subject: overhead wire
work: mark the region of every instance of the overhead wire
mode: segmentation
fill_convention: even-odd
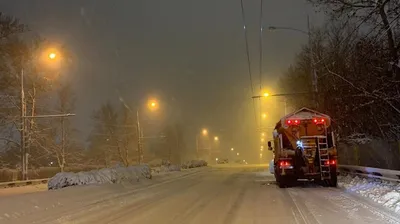
[[[245,38],[245,44],[247,59],[248,69],[250,84],[251,92],[254,97],[254,91],[252,75],[251,67],[251,63],[249,50],[248,37],[247,33],[246,20],[245,16],[243,0],[240,0],[241,12],[242,19],[243,25],[244,34]],[[254,115],[256,123],[257,124],[258,122],[255,105],[255,101],[253,97],[252,101],[253,105]]]
[[[263,0],[260,0],[260,18],[259,22],[260,26],[259,45],[259,54],[260,52],[259,59],[259,87],[260,95],[262,92],[262,75],[263,69],[262,65],[263,59]],[[260,118],[259,126],[261,130],[262,127],[262,102],[260,97],[259,99]]]

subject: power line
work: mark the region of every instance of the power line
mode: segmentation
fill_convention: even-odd
[[[262,75],[263,69],[262,71],[263,53],[263,0],[260,0],[260,18],[259,22],[260,26],[259,45],[259,54],[260,52],[259,59],[259,90],[261,94],[262,88]],[[262,124],[261,118],[262,114],[262,102],[260,97],[259,99],[260,118],[260,122],[259,125],[261,128]]]
[[[254,91],[253,84],[251,68],[251,64],[249,51],[248,40],[247,32],[245,18],[245,14],[244,9],[243,0],[240,0],[241,6],[241,11],[243,26],[245,39],[245,43],[247,58],[248,70],[250,82],[250,84],[252,95],[254,95]],[[258,124],[257,119],[258,121],[257,117],[256,112],[254,99],[252,100],[253,104],[253,107],[256,124],[257,122]]]
[[[263,52],[263,0],[260,0],[260,32],[259,41],[260,53],[259,70],[260,88],[260,93],[262,90],[262,70]]]

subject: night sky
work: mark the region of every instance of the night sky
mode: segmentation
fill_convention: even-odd
[[[133,107],[144,104],[147,98],[152,97],[159,99],[161,104],[160,113],[167,108],[171,115],[185,125],[188,148],[194,148],[194,135],[203,127],[209,128],[210,132],[220,135],[222,147],[234,147],[249,158],[257,158],[259,150],[259,135],[256,130],[247,65],[243,25],[239,0],[86,0],[0,0],[0,11],[19,18],[36,32],[53,42],[63,44],[73,55],[73,60],[69,68],[61,73],[64,78],[72,81],[78,98],[75,122],[86,137],[91,129],[90,116],[94,110],[107,101],[117,104],[119,95]],[[275,84],[279,77],[287,68],[303,44],[307,42],[307,37],[299,33],[281,30],[272,32],[265,28],[263,43],[264,58],[263,63],[262,85],[269,91],[276,89]],[[321,25],[323,16],[314,14],[314,10],[304,0],[264,0],[264,28],[271,25],[292,27],[307,30],[306,15],[310,13],[312,25]],[[244,0],[254,85],[257,95],[259,91],[259,22],[260,0]],[[272,118],[269,125],[275,123],[276,119]]]

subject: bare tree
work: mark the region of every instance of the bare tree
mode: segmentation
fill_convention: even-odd
[[[118,115],[117,110],[114,109],[113,105],[108,102],[108,103],[102,105],[99,110],[95,111],[92,117],[94,124],[93,130],[89,137],[90,145],[90,150],[89,155],[93,158],[98,162],[102,163],[106,167],[111,166],[112,162],[118,159],[119,145],[120,140],[118,135],[119,133]]]

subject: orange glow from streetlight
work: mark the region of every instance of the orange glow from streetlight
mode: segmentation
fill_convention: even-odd
[[[264,93],[263,94],[264,97],[268,97],[269,95],[270,94],[266,92]]]
[[[150,100],[149,99],[148,104],[149,109],[154,110],[156,110],[157,109],[159,104],[158,103],[156,100]]]
[[[266,119],[267,115],[266,113],[263,113],[262,116],[263,119]]]
[[[209,135],[208,134],[208,130],[207,129],[203,129],[202,131],[202,135],[205,136]]]
[[[214,139],[215,141],[219,141],[219,137],[217,136],[215,136]]]
[[[50,53],[49,53],[48,57],[51,59],[55,59],[57,55],[55,54],[57,53],[52,52]]]

